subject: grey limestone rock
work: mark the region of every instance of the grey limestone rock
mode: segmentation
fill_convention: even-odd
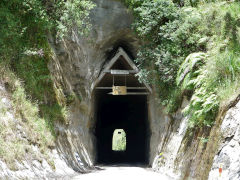
[[[227,180],[236,180],[240,179],[240,132],[240,102],[238,102],[235,107],[233,107],[229,109],[222,123],[221,128],[222,135],[224,140],[222,144],[219,149],[218,154],[215,155],[214,160],[211,171],[210,170],[209,176],[209,180],[211,180],[215,179],[219,177],[219,174],[218,169],[221,163],[223,168],[222,179]]]

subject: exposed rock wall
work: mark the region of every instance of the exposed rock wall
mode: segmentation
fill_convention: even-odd
[[[90,18],[93,26],[89,36],[86,38],[81,37],[77,32],[73,31],[69,37],[60,42],[57,42],[49,36],[49,41],[54,51],[54,60],[48,65],[53,77],[56,88],[63,89],[62,94],[67,97],[74,95],[75,99],[68,104],[68,108],[70,113],[67,122],[56,124],[58,150],[74,170],[85,172],[94,168],[96,157],[96,142],[94,132],[95,124],[94,83],[106,63],[107,63],[115,49],[121,46],[135,58],[140,42],[131,30],[131,24],[134,17],[121,2],[116,0],[96,0],[96,7],[92,12]],[[188,102],[185,98],[183,102],[182,106],[177,113],[171,116],[164,113],[164,108],[161,106],[153,87],[153,92],[148,98],[148,110],[150,130],[149,155],[149,164],[159,171],[173,175],[179,179],[206,179],[212,164],[212,160],[216,153],[219,139],[214,137],[218,135],[218,131],[221,121],[217,121],[217,124],[212,128],[204,128],[191,130],[187,130],[187,118],[184,118],[181,112]],[[238,147],[235,141],[234,147]],[[160,152],[164,155],[159,156]],[[225,151],[224,147],[221,152]]]
[[[27,160],[20,162],[16,161],[16,166],[17,170],[13,170],[9,169],[8,165],[2,161],[0,159],[0,179],[4,180],[13,179],[11,180],[26,179],[72,179],[70,178],[77,175],[77,173],[67,166],[65,162],[61,159],[56,150],[53,150],[49,155],[54,159],[55,167],[54,169],[49,165],[45,159],[41,161],[36,160],[32,161],[27,161]],[[35,146],[35,151],[39,151],[37,152],[40,153],[39,149]]]
[[[161,144],[158,144],[164,141],[161,141],[165,139],[163,138],[167,136],[168,127],[170,126],[171,120],[164,112],[164,110],[159,101],[156,97],[156,93],[154,89],[152,94],[149,98],[148,106],[150,131],[150,144],[149,151],[150,149],[149,156],[149,161],[150,165],[153,165],[154,161],[154,160],[158,155],[161,150]]]
[[[240,179],[240,102],[238,102],[235,106],[228,110],[224,119],[221,125],[220,130],[222,136],[221,138],[222,140],[218,149],[217,153],[214,158],[212,167],[209,176],[209,180],[214,180],[219,178],[219,168],[221,163],[223,170],[221,177],[222,179],[227,180],[236,180]]]
[[[155,116],[155,121],[156,121],[153,125],[152,129],[158,131],[152,136],[152,140],[151,142],[152,146],[151,150],[156,152],[152,153],[153,160],[151,164],[152,164],[153,169],[163,174],[166,174],[174,179],[180,179],[181,173],[181,172],[180,168],[176,167],[175,162],[182,144],[183,143],[183,139],[185,136],[187,128],[187,117],[184,117],[182,113],[182,109],[186,107],[186,106],[189,102],[185,96],[184,98],[181,106],[177,112],[171,116],[170,115],[162,114],[162,116]],[[160,107],[156,108],[157,110]],[[157,128],[160,127],[160,129]]]
[[[96,7],[92,12],[90,16],[92,24],[92,29],[88,38],[83,38],[74,31],[69,38],[57,43],[50,36],[49,40],[55,55],[54,60],[49,64],[49,68],[53,76],[56,87],[61,86],[64,95],[67,96],[73,94],[78,98],[68,106],[70,113],[67,124],[60,123],[56,125],[59,152],[64,155],[69,165],[73,167],[75,170],[84,172],[92,169],[96,159],[95,138],[94,131],[95,119],[94,115],[95,111],[94,102],[94,83],[104,66],[112,55],[111,53],[120,46],[124,48],[131,56],[136,57],[137,50],[139,46],[140,42],[132,31],[131,26],[133,19],[132,15],[120,1],[112,0],[95,0]],[[169,132],[167,128],[173,119],[164,114],[162,107],[156,98],[156,92],[148,97],[148,104],[150,131],[150,142],[149,163],[152,164],[159,150],[158,146],[160,139],[164,139]],[[77,161],[75,154],[78,154],[80,161]]]
[[[92,29],[88,38],[81,37],[77,32],[73,31],[70,36],[61,42],[57,42],[49,36],[49,41],[55,56],[53,61],[49,64],[49,68],[52,74],[56,89],[63,89],[62,94],[67,97],[73,95],[76,97],[73,102],[68,105],[69,115],[67,123],[60,123],[56,124],[58,150],[61,152],[69,164],[77,171],[85,172],[92,169],[96,157],[94,129],[95,121],[94,112],[94,83],[101,71],[104,65],[110,57],[115,48],[122,46],[134,56],[138,47],[139,42],[138,41],[131,30],[132,16],[124,5],[120,1],[110,0],[95,0],[96,6],[91,13],[90,18],[92,25]],[[77,154],[79,158],[75,158]]]

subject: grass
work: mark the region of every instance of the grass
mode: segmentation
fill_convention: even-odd
[[[1,120],[2,121],[6,122],[0,125],[0,145],[1,143],[0,150],[0,159],[5,161],[10,169],[13,170],[17,170],[15,164],[15,160],[21,160],[24,155],[24,147],[27,145],[26,142],[25,142],[21,140],[16,137],[16,131],[17,133],[16,125],[13,121],[9,120],[7,120],[8,116],[1,113],[0,112]]]
[[[0,153],[0,159],[2,159],[14,170],[15,159],[21,160],[30,154],[31,148],[23,149],[31,145],[39,146],[38,147],[41,151],[42,155],[52,166],[54,164],[48,156],[49,148],[53,148],[56,135],[54,127],[54,122],[67,123],[68,112],[67,107],[68,104],[75,100],[71,97],[70,101],[64,94],[61,85],[54,86],[48,66],[49,61],[52,59],[52,54],[48,44],[42,44],[44,56],[20,54],[15,60],[5,59],[0,59],[0,82],[5,84],[11,100],[14,113],[17,122],[12,125],[7,124],[2,126],[5,131],[1,131],[0,142],[1,142]],[[16,124],[20,124],[27,137],[27,142],[23,141],[13,135],[17,133]],[[3,107],[0,109],[0,113],[4,115],[9,110]],[[12,140],[6,141],[6,136],[12,136]],[[31,158],[39,156],[33,154]],[[12,123],[10,120],[8,123]]]
[[[23,81],[22,83],[28,96],[27,98],[31,98],[31,101],[37,103],[40,116],[45,121],[47,126],[51,131],[52,135],[55,136],[54,125],[55,122],[67,123],[67,118],[68,110],[67,112],[68,99],[62,89],[60,84],[54,84],[51,74],[48,68],[48,64],[52,57],[52,53],[47,44],[46,43],[44,50],[44,56],[29,56],[23,55],[17,62],[12,65],[16,75]]]
[[[35,151],[31,151],[31,145],[38,146],[41,151],[41,156],[38,158],[45,158],[52,165],[51,158],[49,158],[49,148],[54,147],[54,136],[52,135],[46,120],[39,115],[40,110],[38,104],[28,97],[23,87],[23,85],[10,69],[5,66],[0,66],[1,76],[1,82],[5,82],[7,84],[9,92],[9,96],[11,103],[12,108],[8,109],[2,104],[0,106],[1,111],[0,116],[1,121],[6,123],[0,124],[0,159],[5,161],[10,169],[17,170],[15,164],[16,160],[20,162],[25,159],[31,159],[40,155],[34,155]],[[14,115],[14,119],[9,118],[5,111],[8,111]],[[23,137],[23,133],[25,134]]]

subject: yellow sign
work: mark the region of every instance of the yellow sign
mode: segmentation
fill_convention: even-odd
[[[126,95],[127,94],[127,90],[126,86],[113,86],[112,89],[112,95]]]

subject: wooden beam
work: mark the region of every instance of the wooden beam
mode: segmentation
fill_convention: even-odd
[[[124,70],[112,69],[110,70],[105,70],[102,72],[106,73],[117,74],[115,75],[121,74],[119,75],[135,74],[139,72],[136,70]]]
[[[129,75],[130,72],[127,70],[117,70],[111,69],[111,74],[116,75]]]
[[[147,88],[145,87],[127,87],[127,89],[136,89],[143,90],[147,90]],[[112,89],[112,87],[97,87],[94,89]]]
[[[151,93],[145,92],[127,92],[126,96],[127,95],[149,95]],[[110,95],[112,95],[112,92],[109,92],[111,93],[107,93]]]

